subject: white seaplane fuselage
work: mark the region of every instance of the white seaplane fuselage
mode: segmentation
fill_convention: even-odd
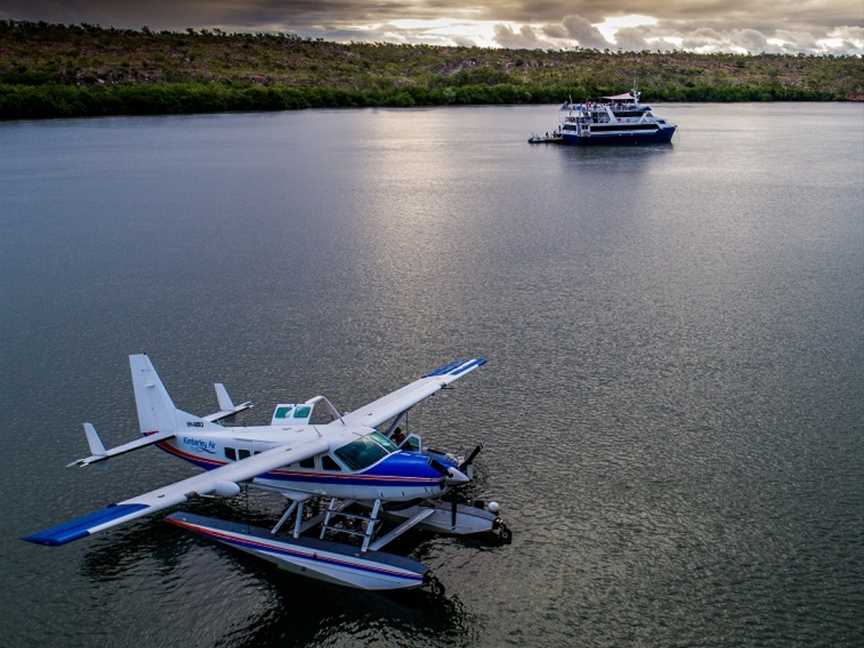
[[[304,499],[321,496],[362,500],[403,501],[440,495],[445,489],[445,477],[431,465],[430,458],[425,454],[400,450],[386,437],[369,427],[343,424],[339,420],[323,425],[302,425],[235,427],[199,430],[194,426],[189,426],[188,431],[155,444],[163,450],[207,470],[215,469],[285,444],[301,444],[325,438],[329,445],[329,451],[299,462],[269,471],[254,478],[250,484],[268,490],[277,491],[292,499]],[[353,442],[368,446],[373,443],[382,450],[367,453],[366,460],[375,459],[370,464],[358,468],[356,462],[353,467],[346,462],[346,450]]]

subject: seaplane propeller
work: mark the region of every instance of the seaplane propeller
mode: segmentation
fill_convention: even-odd
[[[451,467],[447,467],[434,459],[431,462],[432,467],[439,471],[445,477],[449,487],[446,497],[449,499],[451,507],[451,527],[455,529],[457,522],[459,496],[458,489],[471,481],[467,473],[472,463],[483,448],[482,444],[478,444],[472,451],[465,460],[462,461],[457,468]]]

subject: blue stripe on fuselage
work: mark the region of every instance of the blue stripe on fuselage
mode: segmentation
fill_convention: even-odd
[[[438,486],[443,479],[442,475],[429,465],[428,458],[422,454],[400,451],[387,457],[365,472],[356,473],[334,472],[330,475],[320,472],[284,471],[271,471],[258,476],[263,479],[293,482],[309,482],[313,483],[402,488],[412,486]],[[228,463],[201,457],[183,451],[168,443],[158,443],[158,447],[170,454],[177,456],[206,470],[212,470]]]

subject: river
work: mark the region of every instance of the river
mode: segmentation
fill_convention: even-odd
[[[0,477],[3,501],[0,610],[4,646],[539,646],[854,646],[864,634],[864,106],[850,104],[658,105],[658,114],[681,124],[671,146],[582,149],[525,143],[530,131],[552,129],[555,106],[354,110],[0,123]],[[135,438],[137,427],[126,354],[148,351],[178,406],[203,415],[216,409],[211,383],[223,381],[236,399],[259,403],[237,422],[267,423],[274,404],[325,394],[345,411],[353,409],[456,357],[482,353],[489,363],[413,412],[410,423],[431,445],[461,451],[482,441],[475,494],[499,501],[515,541],[502,547],[412,533],[402,548],[432,567],[447,594],[363,594],[278,573],[268,565],[186,534],[154,518],[55,549],[23,543],[18,537],[196,472],[154,448],[81,470],[62,467],[87,452],[80,422],[91,421],[111,446]],[[252,492],[247,498],[189,503],[185,510],[273,522],[282,506],[272,495]]]

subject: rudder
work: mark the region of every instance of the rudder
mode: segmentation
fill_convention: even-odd
[[[176,414],[177,410],[149,358],[146,354],[137,354],[129,356],[135,400],[141,434],[150,434],[154,432],[162,432],[175,431],[177,427]]]

